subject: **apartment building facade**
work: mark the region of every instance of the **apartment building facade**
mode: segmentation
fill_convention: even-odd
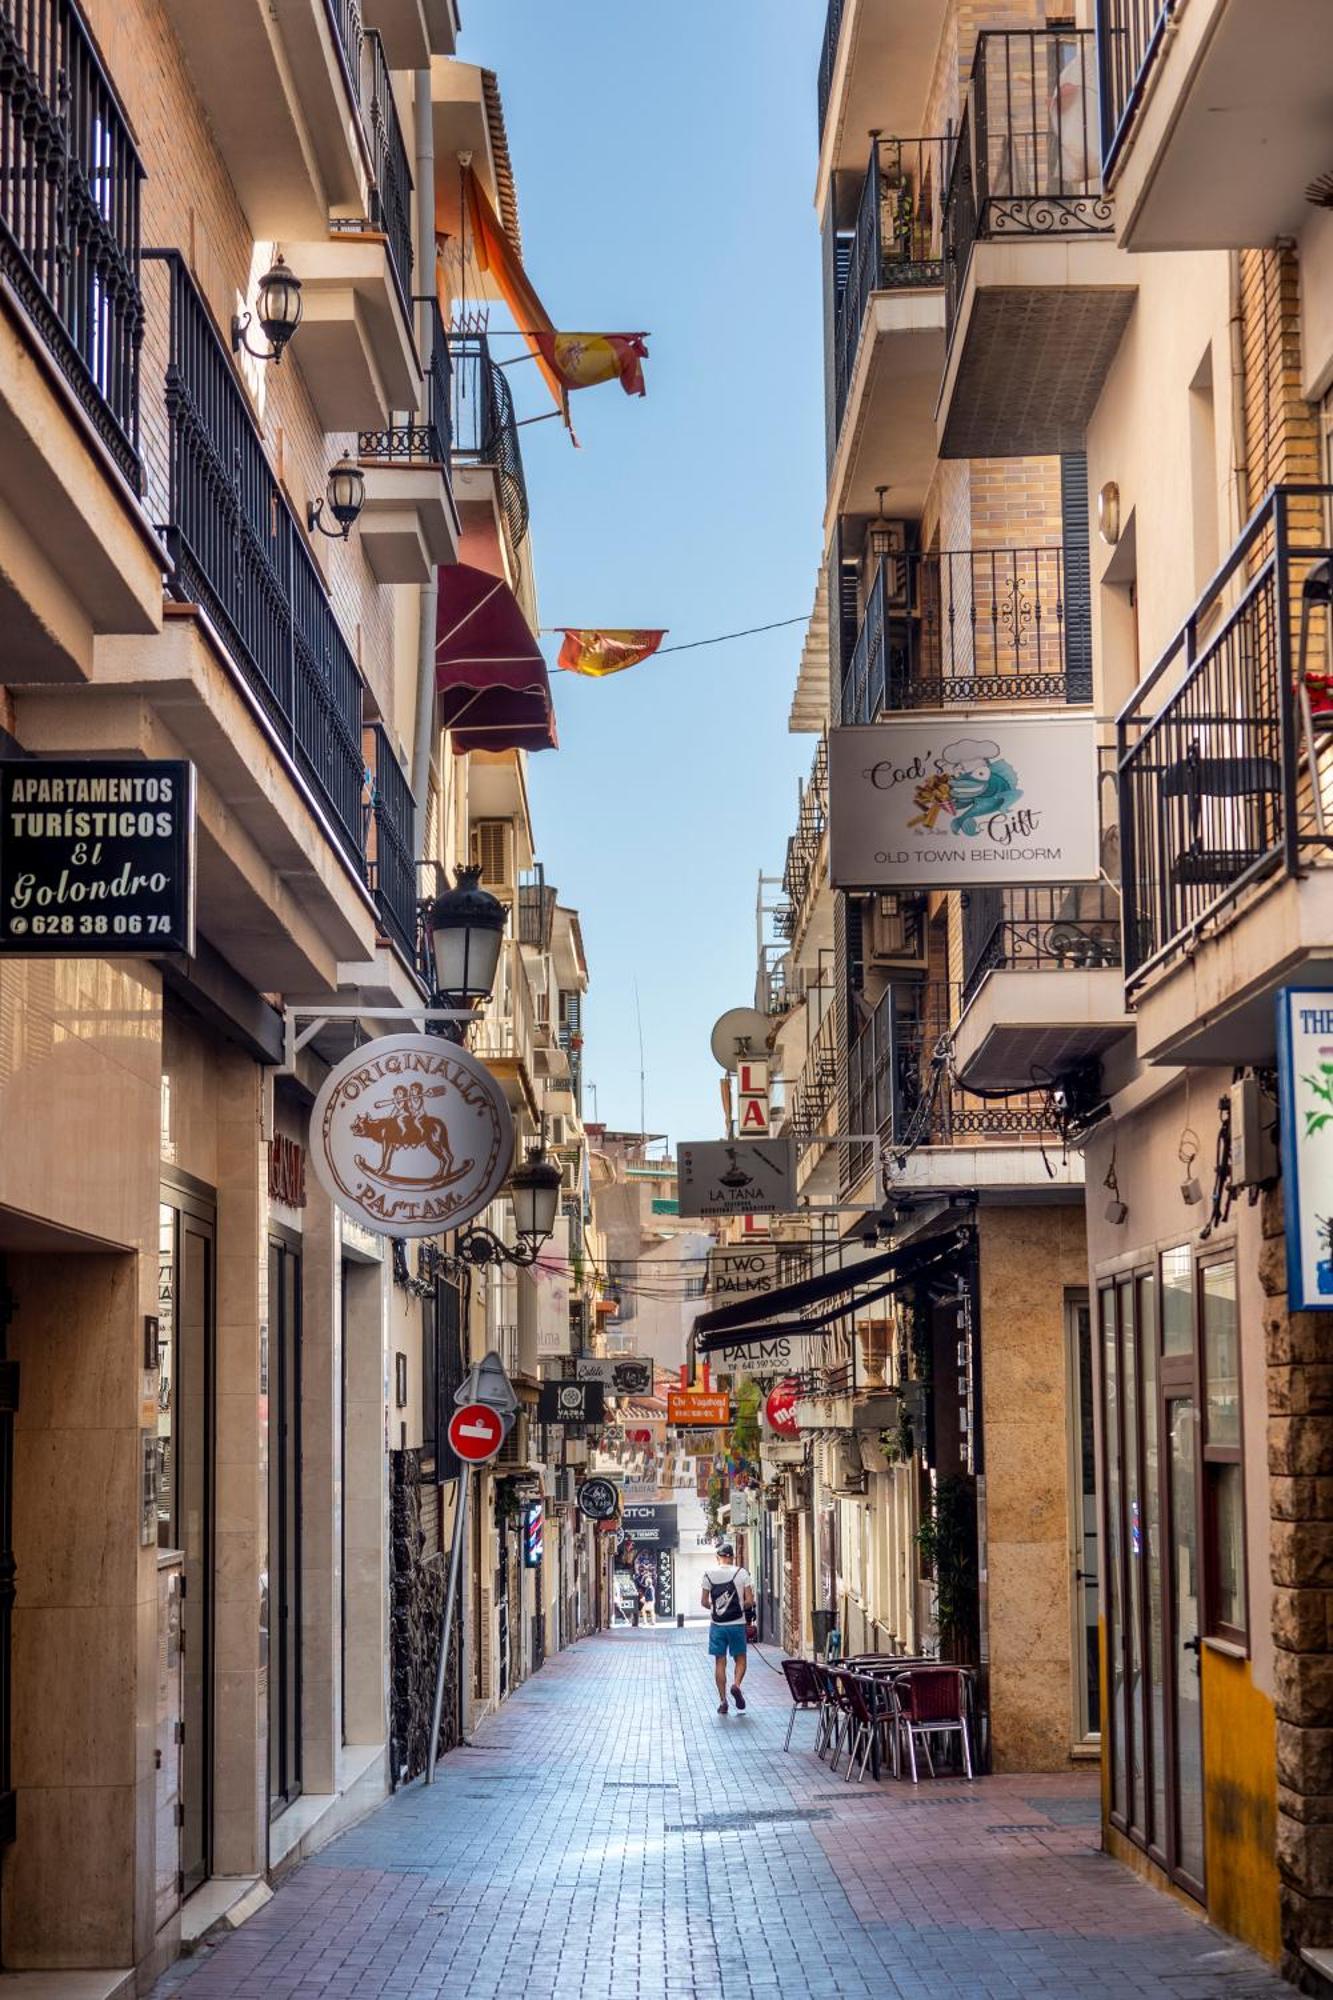
[[[520,710],[459,717],[449,705],[447,618],[467,571],[499,578],[529,631],[536,618],[514,413],[473,309],[457,334],[460,276],[436,253],[462,151],[517,245],[517,210],[496,78],[456,59],[452,0],[316,0],[203,9],[169,0],[14,0],[2,10],[5,192],[0,204],[0,586],[9,633],[0,697],[4,758],[192,766],[196,837],[194,951],[162,958],[113,949],[107,925],[42,956],[7,951],[0,970],[0,1221],[5,1341],[0,1572],[0,1964],[18,1971],[101,1971],[107,1993],[137,1990],[244,1891],[314,1847],[424,1762],[448,1537],[460,1487],[443,1428],[467,1364],[497,1346],[530,1402],[539,1369],[518,1338],[527,1314],[567,1350],[591,1321],[595,1270],[577,1080],[586,971],[575,911],[532,905],[514,871],[501,981],[471,1039],[503,1082],[523,1150],[546,1134],[567,1183],[545,1270],[468,1265],[452,1239],[409,1244],[370,1234],[335,1208],[308,1167],[311,1101],[331,1062],[432,999],[421,912],[498,827],[517,868],[533,866],[523,760],[553,736],[545,677],[530,673]],[[559,1437],[537,1436],[524,1416],[479,1504],[441,1744],[595,1615],[592,1541],[575,1522]],[[550,1506],[549,1534],[506,1602],[504,1537],[521,1505]],[[512,1244],[512,1219],[501,1200],[479,1220]],[[542,1320],[519,1297],[546,1285]]]

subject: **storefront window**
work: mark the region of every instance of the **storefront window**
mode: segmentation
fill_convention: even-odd
[[[1189,1246],[1183,1246],[1163,1252],[1161,1259],[1162,1352],[1166,1357],[1189,1356],[1193,1348],[1192,1261]]]
[[[1244,1644],[1247,1636],[1243,1471],[1241,1461],[1241,1408],[1235,1259],[1230,1256],[1203,1264],[1198,1276],[1204,1392],[1203,1488],[1206,1541],[1206,1629],[1209,1635]]]
[[[1227,1446],[1240,1444],[1240,1396],[1234,1261],[1229,1260],[1205,1266],[1201,1274],[1208,1443],[1212,1445]]]

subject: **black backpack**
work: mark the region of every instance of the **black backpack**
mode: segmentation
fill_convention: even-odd
[[[722,1582],[709,1581],[708,1586],[712,1602],[712,1623],[734,1623],[743,1621],[744,1613],[736,1580],[740,1570],[736,1568],[729,1579]]]

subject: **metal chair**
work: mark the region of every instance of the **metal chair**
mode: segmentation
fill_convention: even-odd
[[[797,1712],[813,1710],[820,1714],[822,1727],[822,1713],[824,1705],[824,1691],[818,1670],[813,1663],[801,1658],[783,1658],[781,1668],[786,1679],[793,1704],[784,1743],[784,1751],[788,1751]],[[821,1730],[817,1729],[816,1742],[818,1748]]]
[[[896,1728],[906,1747],[912,1782],[918,1783],[916,1753],[918,1740],[931,1776],[936,1775],[929,1740],[931,1736],[960,1734],[964,1772],[969,1783],[973,1775],[967,1716],[967,1693],[963,1671],[954,1666],[912,1667],[894,1682],[898,1705]]]

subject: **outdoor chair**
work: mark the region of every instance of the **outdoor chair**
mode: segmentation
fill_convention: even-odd
[[[821,1758],[828,1754],[831,1770],[836,1771],[843,1745],[850,1732],[850,1712],[839,1684],[839,1670],[816,1662],[815,1668],[823,1691],[823,1704],[820,1735],[816,1748]]]
[[[891,1718],[892,1710],[883,1700],[881,1690],[871,1681],[850,1671],[842,1670],[837,1675],[848,1718],[848,1765],[843,1779],[849,1782],[855,1773],[858,1782],[863,1781],[867,1764],[877,1752],[884,1723]]]
[[[895,1726],[906,1749],[912,1782],[918,1783],[917,1748],[919,1743],[931,1776],[936,1775],[929,1742],[932,1736],[960,1735],[965,1776],[969,1782],[973,1775],[967,1715],[967,1693],[964,1674],[955,1666],[913,1667],[895,1681],[898,1709]]]
[[[816,1734],[816,1748],[822,1733],[825,1693],[819,1672],[813,1663],[801,1658],[783,1658],[781,1668],[787,1682],[793,1705],[784,1742],[784,1750],[788,1752],[797,1712],[815,1710],[821,1718]]]

